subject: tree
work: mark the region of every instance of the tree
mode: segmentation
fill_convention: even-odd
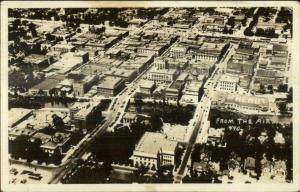
[[[51,162],[55,164],[55,165],[59,165],[61,163],[62,155],[58,150],[59,149],[56,149],[51,157]]]
[[[223,33],[226,34],[228,33],[228,28],[225,26],[223,30]]]
[[[52,117],[53,124],[56,129],[63,129],[65,125],[62,119],[62,118],[55,114],[53,114]]]
[[[141,94],[137,93],[136,95],[135,93],[134,99],[134,103],[137,111],[140,112],[143,105],[143,102]]]
[[[249,27],[247,27],[244,32],[244,35],[247,36],[252,36],[255,34],[251,31],[253,30]]]
[[[15,140],[11,142],[11,146],[10,144],[9,148],[13,157],[16,158],[22,158],[27,159],[32,155],[29,152],[29,144],[30,144],[27,137],[23,136],[18,136]]]
[[[287,92],[288,86],[287,84],[282,84],[278,85],[278,92]]]
[[[28,23],[28,21],[26,20],[22,20],[22,25],[26,26]]]
[[[285,102],[281,102],[279,103],[278,104],[278,109],[279,109],[281,113],[285,113],[287,111],[287,107]]]
[[[32,142],[29,142],[29,147],[28,152],[30,155],[30,160],[37,160],[39,164],[40,163],[41,163],[45,161],[47,157],[47,154],[42,150],[40,146],[42,145],[42,141],[40,139],[36,139]]]
[[[255,36],[264,36],[265,35],[265,31],[263,29],[259,28],[257,28],[255,34]]]
[[[37,35],[36,29],[36,25],[32,23],[30,23],[29,22],[28,27],[32,34],[32,37],[36,37]]]
[[[277,38],[278,36],[279,35],[275,33],[275,29],[273,28],[269,29],[266,29],[265,32],[264,36],[268,38]]]
[[[245,17],[242,21],[242,25],[245,27],[247,23],[247,17]]]
[[[213,15],[215,12],[215,8],[211,7],[207,8],[206,7],[204,11],[205,15],[207,12],[209,15]]]
[[[268,89],[270,92],[270,94],[273,94],[273,86],[272,85],[268,85]]]
[[[235,19],[232,15],[231,18],[230,16],[227,22],[227,25],[230,25],[232,29],[235,25]]]
[[[152,131],[156,132],[160,132],[162,128],[163,124],[162,120],[161,120],[160,116],[158,116],[155,112],[151,114],[150,117],[150,121],[149,119],[152,129]]]
[[[290,102],[288,103],[293,102],[293,89],[292,86],[289,90],[287,97],[287,102]]]
[[[20,19],[16,19],[12,22],[13,28],[14,29],[18,29],[18,28],[21,24],[21,20]]]

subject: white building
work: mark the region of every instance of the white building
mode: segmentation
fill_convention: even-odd
[[[160,133],[146,132],[145,133],[136,146],[136,147],[131,158],[134,162],[134,166],[135,165],[141,166],[142,164],[150,168],[154,167],[157,168],[163,165],[169,164],[174,165],[175,158],[175,154],[177,147],[177,142],[166,139],[165,135]]]
[[[199,99],[199,91],[203,83],[202,81],[198,82],[199,81],[191,81],[190,83],[186,85],[184,90],[183,91],[183,95],[181,99],[182,101],[186,102],[197,103]]]
[[[187,52],[187,47],[183,46],[176,45],[178,46],[172,46],[170,49],[170,53],[171,57],[178,58],[183,58]]]
[[[147,79],[152,81],[159,82],[171,82],[175,80],[175,79],[178,75],[178,71],[174,69],[161,69],[159,70],[155,68],[151,68],[147,74]]]
[[[222,75],[220,79],[218,85],[218,90],[226,92],[235,92],[237,90],[237,86],[239,82],[239,78],[238,76],[226,75]]]
[[[213,97],[212,100],[212,106],[217,108],[229,110],[241,112],[245,114],[251,114],[259,112],[268,112],[270,109],[270,104],[268,98],[262,97],[237,94],[228,93],[216,92],[215,92]]]

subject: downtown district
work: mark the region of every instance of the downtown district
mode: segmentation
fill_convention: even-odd
[[[268,183],[293,182],[292,136],[293,130],[292,120],[293,88],[290,80],[291,74],[292,10],[284,7],[244,7],[228,8],[209,7],[205,8],[111,8],[93,9],[89,8],[33,9],[9,9],[8,34],[9,100],[8,123],[9,155],[9,184],[67,183]]]

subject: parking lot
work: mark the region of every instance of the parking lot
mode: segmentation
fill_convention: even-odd
[[[9,183],[12,184],[39,184],[43,183],[46,184],[51,179],[52,175],[51,171],[39,168],[30,167],[18,164],[12,164],[10,165],[9,176]]]

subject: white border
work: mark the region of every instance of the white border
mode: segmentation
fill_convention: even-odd
[[[299,180],[299,161],[299,140],[300,136],[299,127],[300,123],[299,106],[300,91],[299,87],[300,83],[300,65],[299,61],[300,45],[299,29],[300,25],[299,19],[300,3],[293,1],[224,1],[209,1],[205,2],[185,1],[126,1],[104,1],[100,2],[92,1],[44,1],[40,2],[28,1],[18,1],[10,2],[6,1],[1,3],[1,137],[1,190],[6,191],[300,191]],[[97,185],[91,184],[87,186],[82,184],[74,185],[45,185],[41,184],[35,185],[9,185],[7,176],[8,172],[8,163],[7,159],[8,147],[8,134],[7,130],[8,106],[8,81],[7,77],[8,71],[8,63],[6,55],[8,55],[8,45],[7,33],[8,29],[7,20],[7,8],[58,8],[65,7],[69,8],[84,7],[214,7],[218,7],[222,6],[227,7],[273,7],[284,6],[293,7],[293,48],[291,68],[293,73],[292,77],[294,92],[294,102],[293,106],[294,112],[293,118],[294,128],[293,137],[294,171],[293,183],[289,184],[105,184]]]

